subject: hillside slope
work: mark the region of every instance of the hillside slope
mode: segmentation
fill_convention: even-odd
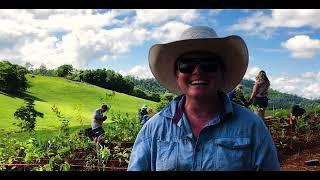
[[[106,94],[112,94],[112,91],[111,91],[95,86],[89,84],[71,81],[63,78],[42,76],[34,76],[28,75],[27,78],[31,86],[27,91],[27,93],[35,98],[36,110],[44,113],[44,119],[38,118],[37,123],[36,130],[55,129],[59,127],[60,123],[51,109],[53,105],[56,105],[64,116],[70,120],[70,126],[81,126],[80,119],[82,119],[85,125],[89,125],[91,121],[92,115],[94,110],[101,106],[102,103],[106,103],[111,106],[110,112],[116,112],[127,113],[135,115],[140,107],[144,104],[147,104],[154,108],[157,103],[120,93],[115,92],[115,96],[111,99],[110,98],[106,99]],[[14,119],[13,114],[16,110],[18,108],[24,104],[23,99],[16,97],[9,96],[3,93],[0,93],[0,129],[17,129],[17,127],[11,124],[18,121]]]

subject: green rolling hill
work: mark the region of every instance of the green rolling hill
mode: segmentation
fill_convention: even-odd
[[[53,132],[59,128],[60,122],[51,109],[52,105],[56,105],[64,116],[70,120],[70,128],[81,127],[80,119],[83,120],[84,125],[89,126],[91,121],[94,110],[100,107],[102,103],[106,103],[111,106],[110,113],[114,112],[127,113],[132,115],[136,115],[140,107],[144,104],[148,104],[155,110],[156,102],[146,100],[120,93],[115,92],[114,98],[105,98],[106,94],[112,94],[112,91],[108,90],[92,85],[84,83],[72,81],[63,78],[42,76],[37,76],[27,75],[27,78],[31,87],[28,87],[27,94],[35,98],[35,109],[40,112],[44,113],[44,118],[38,118],[37,120],[36,131],[44,131]],[[0,131],[7,131],[18,130],[19,128],[11,123],[18,122],[18,121],[14,119],[13,113],[21,106],[25,104],[21,97],[14,97],[0,92]],[[105,123],[113,120],[109,118]]]

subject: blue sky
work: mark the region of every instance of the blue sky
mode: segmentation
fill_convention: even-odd
[[[131,75],[141,78],[153,78],[148,66],[148,50],[154,43],[166,43],[177,39],[183,30],[191,26],[198,25],[209,26],[216,30],[217,34],[222,37],[235,34],[241,36],[247,44],[249,51],[249,66],[245,76],[246,79],[253,79],[260,70],[265,70],[271,81],[271,88],[312,99],[320,97],[320,64],[319,60],[320,42],[320,10],[302,9],[286,10],[272,9],[227,9],[211,10],[201,9],[176,10],[142,9],[136,10],[132,9],[118,10],[69,10],[65,9],[53,10],[2,10],[0,12],[0,58],[22,65],[29,61],[36,68],[43,64],[49,69],[55,68],[63,64],[71,64],[78,69],[91,69],[104,68],[114,70],[124,75]]]

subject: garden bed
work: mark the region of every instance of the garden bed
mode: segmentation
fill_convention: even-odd
[[[299,119],[290,125],[290,121],[289,117],[287,118],[268,118],[264,121],[270,131],[275,144],[277,148],[279,160],[280,162],[284,161],[289,158],[293,155],[307,149],[311,149],[320,146],[320,117],[317,115],[310,115]]]
[[[106,161],[103,159],[98,159],[95,157],[91,158],[87,155],[91,153],[90,149],[80,150],[76,150],[74,153],[74,158],[64,157],[57,161],[53,163],[53,161],[49,158],[41,158],[38,163],[26,163],[15,161],[11,163],[5,164],[1,164],[4,170],[15,171],[26,171],[39,170],[43,170],[42,168],[46,166],[50,166],[54,170],[63,170],[62,166],[64,165],[68,166],[68,170],[73,171],[127,171],[128,161],[129,157],[133,143],[129,142],[111,142],[104,145],[103,149],[107,148],[110,152],[109,156]]]

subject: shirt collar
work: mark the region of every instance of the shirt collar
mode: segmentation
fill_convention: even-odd
[[[222,92],[218,92],[218,95],[220,99],[222,99],[224,105],[223,112],[218,115],[218,117],[214,117],[212,121],[209,122],[209,125],[219,123],[231,118],[233,114],[233,109],[232,104],[229,98],[226,94]],[[179,125],[177,126],[181,126],[181,120],[183,115],[184,109],[185,99],[186,99],[184,95],[182,95],[178,97],[173,101],[177,101],[170,104],[173,105],[177,106],[176,107],[174,111],[172,111],[171,112],[172,119],[173,123]],[[173,110],[172,108],[170,109]],[[174,114],[172,113],[173,112],[174,112]]]

